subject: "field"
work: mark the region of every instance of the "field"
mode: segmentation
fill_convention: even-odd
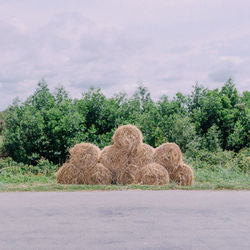
[[[250,190],[249,168],[244,170],[240,169],[240,163],[243,159],[244,164],[249,164],[249,157],[234,158],[230,158],[230,154],[227,152],[221,152],[213,155],[212,159],[210,154],[206,157],[211,159],[209,163],[204,154],[200,154],[200,158],[192,159],[194,158],[186,158],[185,161],[187,162],[193,167],[195,175],[195,182],[193,186],[189,187],[185,187],[179,186],[172,182],[170,185],[164,186],[127,185],[129,186],[115,185],[100,186],[96,185],[95,186],[87,185],[62,185],[56,183],[55,172],[58,167],[50,164],[47,160],[40,161],[36,167],[25,165],[21,163],[16,163],[10,159],[2,160],[0,162],[0,191],[76,191],[99,190],[125,190],[129,189],[152,190],[168,190],[172,189],[191,190],[220,190],[224,189],[239,190]],[[213,164],[216,160],[219,164]]]
[[[96,190],[145,189],[157,190],[162,189],[250,189],[250,142],[249,131],[250,91],[241,93],[236,89],[234,84],[230,78],[220,89],[209,89],[198,85],[194,86],[192,92],[186,96],[178,92],[174,98],[163,96],[156,101],[152,99],[149,91],[144,86],[139,86],[135,93],[131,96],[121,93],[116,94],[108,99],[99,89],[91,89],[83,93],[82,97],[78,99],[72,99],[63,87],[52,92],[44,80],[39,81],[36,91],[26,101],[14,104],[4,111],[0,112],[0,191],[9,191]],[[134,124],[141,130],[144,137],[143,141],[155,148],[166,142],[175,142],[180,148],[184,154],[184,162],[193,168],[195,175],[195,184],[191,187],[181,187],[172,182],[167,186],[120,186],[116,185],[104,186],[69,185],[57,185],[55,174],[60,164],[66,161],[69,155],[69,149],[74,145],[81,142],[91,142],[101,149],[111,144],[114,132],[119,126],[125,124]],[[4,144],[1,137],[4,133],[5,138]]]
[[[119,185],[96,186],[86,185],[65,185],[57,184],[54,176],[49,177],[41,176],[35,176],[23,175],[16,178],[8,177],[0,177],[0,191],[79,191],[102,190],[125,190],[129,189],[152,190],[168,190],[172,189],[189,190],[221,190],[225,189],[238,190],[250,190],[250,184],[249,175],[245,174],[232,175],[229,173],[224,171],[223,173],[211,175],[211,172],[207,171],[196,171],[195,176],[196,180],[194,185],[190,187],[177,186],[174,182],[166,186],[156,186],[134,185],[123,186]]]

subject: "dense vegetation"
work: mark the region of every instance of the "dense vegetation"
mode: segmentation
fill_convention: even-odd
[[[202,149],[195,157],[185,157],[185,162],[193,167],[195,174],[195,184],[188,189],[250,189],[250,182],[249,173],[246,168],[249,166],[249,150],[245,149],[240,151],[239,153],[235,153],[232,151],[226,151],[210,152]],[[186,187],[178,187],[172,181],[170,185],[161,187],[135,186],[124,187],[108,186],[93,186],[89,187],[85,185],[77,185],[72,187],[56,184],[55,175],[58,166],[51,163],[47,160],[41,159],[37,162],[36,166],[20,163],[14,161],[9,157],[5,159],[0,159],[0,191],[9,191],[13,190],[20,191],[26,191],[67,190],[84,190],[103,189],[121,189],[125,188],[154,189],[165,189],[188,188]]]
[[[35,165],[39,159],[44,158],[56,164],[64,162],[67,157],[69,147],[81,141],[96,143],[101,148],[110,143],[113,132],[120,124],[134,123],[142,130],[145,142],[155,147],[166,141],[178,143],[182,150],[191,156],[195,156],[197,151],[204,150],[211,152],[226,150],[238,152],[244,148],[250,148],[250,92],[246,91],[240,94],[230,78],[220,90],[216,88],[212,90],[196,85],[191,94],[186,96],[179,92],[171,101],[167,96],[163,96],[156,102],[152,100],[149,92],[142,86],[138,88],[134,95],[130,97],[123,93],[117,94],[110,98],[105,97],[99,89],[91,89],[83,94],[81,99],[72,99],[63,88],[58,88],[54,92],[50,91],[45,81],[40,81],[36,90],[33,95],[23,102],[16,100],[5,112],[0,114],[0,132],[3,136],[2,154],[11,157],[16,161]]]
[[[90,189],[86,186],[79,186],[65,187],[55,183],[55,172],[68,156],[68,149],[73,145],[82,141],[95,143],[101,148],[110,143],[114,131],[119,125],[131,123],[136,125],[142,130],[145,142],[155,147],[167,141],[178,143],[184,153],[185,162],[192,166],[195,172],[195,185],[190,188],[197,189],[250,189],[250,183],[249,173],[250,167],[250,92],[246,91],[240,94],[230,78],[220,89],[210,90],[199,85],[194,86],[189,96],[178,93],[171,101],[167,96],[163,96],[157,101],[152,100],[149,91],[142,86],[130,97],[123,93],[117,94],[110,98],[105,97],[99,89],[91,89],[83,94],[80,99],[72,99],[63,88],[58,88],[54,92],[50,91],[45,81],[40,81],[34,94],[22,102],[16,99],[8,109],[0,113],[0,190],[73,190]],[[162,187],[163,189],[178,188],[172,182],[170,186]],[[106,186],[106,189],[118,189],[123,187]],[[152,187],[140,187],[136,186],[131,188],[152,189]],[[97,186],[92,189],[104,188]]]

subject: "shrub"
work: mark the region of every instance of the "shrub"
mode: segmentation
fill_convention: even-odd
[[[50,91],[45,81],[40,81],[36,90],[24,103],[17,100],[5,111],[0,113],[0,120],[4,120],[3,144],[0,148],[0,156],[11,156],[13,160],[27,164],[37,165],[39,159],[44,158],[55,164],[64,163],[68,156],[68,149],[77,143],[86,142],[93,143],[102,148],[110,144],[112,135],[119,125],[134,124],[143,132],[145,142],[154,147],[158,146],[168,141],[177,143],[183,151],[190,157],[196,157],[200,150],[206,150],[215,152],[223,150],[231,150],[237,152],[246,147],[250,147],[249,92],[245,92],[241,95],[237,92],[231,79],[220,89],[209,90],[196,86],[191,96],[184,96],[179,92],[171,101],[164,95],[158,102],[153,101],[148,90],[140,86],[133,96],[129,97],[125,94],[119,94],[108,99],[100,90],[91,89],[83,94],[80,99],[71,99],[63,88],[57,88],[55,92]]]
[[[61,88],[53,95],[49,90],[45,82],[40,82],[36,91],[26,102],[11,106],[8,111],[5,121],[6,121],[6,129],[4,132],[3,148],[5,152],[16,161],[35,165],[37,160],[43,157],[57,164],[64,162],[67,157],[68,152],[68,148],[75,144],[76,138],[85,130],[84,122],[84,118],[78,113],[72,101],[66,97]]]
[[[169,118],[171,121],[168,128],[167,137],[167,141],[172,142],[174,142],[179,145],[179,146],[184,153],[187,149],[189,143],[196,139],[196,134],[195,127],[192,123],[189,117],[178,114],[176,114]]]
[[[238,154],[236,155],[235,160],[235,165],[239,167],[242,171],[246,173],[250,173],[250,149],[248,148],[242,148],[244,149],[240,150]]]
[[[35,166],[22,163],[18,163],[14,161],[9,157],[5,159],[0,159],[0,174],[5,174],[7,173],[13,175],[26,175],[24,174],[31,175],[44,175],[49,176],[54,174],[57,170],[58,169],[58,165],[54,165],[54,164],[45,159],[41,159],[37,161],[37,165],[35,165]]]
[[[202,143],[202,148],[208,149],[207,150],[212,152],[219,151],[222,149],[221,146],[220,134],[218,126],[214,124],[211,128],[210,127],[205,135],[203,135],[201,145]]]

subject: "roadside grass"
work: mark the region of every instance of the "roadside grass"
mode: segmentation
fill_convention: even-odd
[[[195,179],[194,185],[189,187],[183,186],[179,186],[172,181],[169,185],[163,186],[135,185],[67,185],[57,184],[55,173],[59,167],[52,164],[48,161],[44,159],[39,160],[36,166],[26,165],[22,163],[15,163],[12,159],[8,158],[4,160],[0,158],[0,192],[17,191],[75,191],[116,190],[127,190],[131,189],[144,190],[223,190],[227,189],[232,190],[250,190],[250,166],[249,149],[248,149],[236,155],[228,151],[215,153],[207,152],[200,152],[194,156],[190,157],[185,156],[184,160],[187,164],[191,165],[194,171]]]
[[[6,174],[0,174],[0,191],[69,191],[75,191],[116,190],[127,190],[131,189],[144,190],[221,190],[225,189],[236,190],[250,190],[250,178],[248,174],[240,173],[235,174],[231,171],[225,170],[216,172],[206,169],[195,169],[195,181],[194,185],[189,187],[183,186],[179,186],[172,182],[168,185],[164,186],[134,185],[67,185],[57,184],[56,181],[55,174],[50,176],[29,174],[10,175]]]

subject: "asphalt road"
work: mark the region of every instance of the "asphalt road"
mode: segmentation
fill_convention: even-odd
[[[0,249],[18,249],[22,250],[31,249],[61,249],[86,249],[90,250],[95,249],[148,249],[223,249],[227,250],[234,249],[250,249],[250,191],[121,191],[95,192],[74,192],[18,193],[0,193]]]

